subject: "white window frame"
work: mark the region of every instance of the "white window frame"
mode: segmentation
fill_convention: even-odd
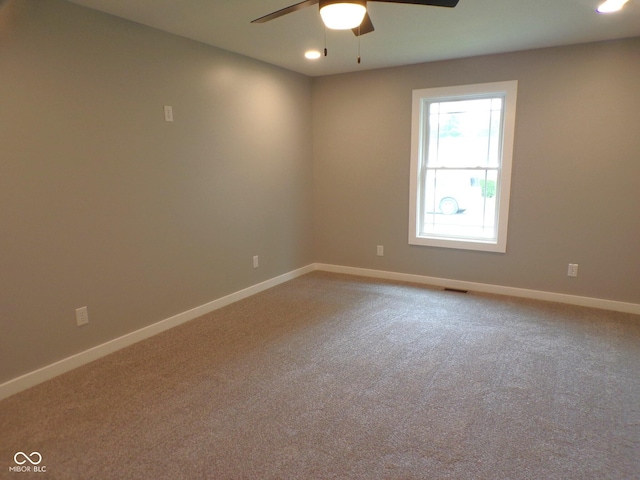
[[[412,116],[410,191],[409,234],[409,244],[416,245],[506,253],[509,210],[517,91],[517,81],[508,81],[437,88],[418,89],[413,91]],[[424,217],[421,204],[421,173],[426,164],[428,148],[427,128],[428,116],[424,111],[428,102],[458,100],[484,96],[493,94],[504,95],[501,153],[501,162],[498,169],[497,220],[497,239],[488,241],[461,237],[431,236],[420,234],[420,219]]]

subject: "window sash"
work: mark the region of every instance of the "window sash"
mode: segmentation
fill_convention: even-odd
[[[498,200],[490,200],[499,198],[500,180],[500,169],[495,167],[491,168],[484,167],[468,168],[451,168],[425,167],[421,176],[421,190],[419,221],[419,235],[437,238],[467,240],[489,242],[498,240],[498,231],[499,205]],[[454,172],[458,173],[467,172],[466,177],[478,180],[477,189],[482,198],[477,200],[481,205],[482,209],[480,215],[481,221],[469,224],[458,222],[456,216],[451,217],[449,224],[451,228],[447,229],[442,226],[446,223],[446,219],[438,213],[438,202],[439,196],[436,187],[427,188],[437,182],[438,172],[449,173]],[[483,195],[490,181],[494,181],[495,193],[489,198]],[[435,182],[429,179],[429,172],[434,172]],[[438,217],[441,222],[435,222]]]

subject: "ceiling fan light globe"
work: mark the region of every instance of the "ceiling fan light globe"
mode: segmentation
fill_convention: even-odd
[[[616,12],[622,9],[622,7],[626,4],[628,0],[607,0],[597,8],[597,13],[609,13]]]
[[[355,2],[320,2],[320,12],[323,22],[328,29],[343,30],[355,28],[361,24],[366,13],[366,9],[365,2],[353,1]]]

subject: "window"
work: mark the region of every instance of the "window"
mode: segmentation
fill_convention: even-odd
[[[506,252],[507,229],[517,87],[517,81],[415,90],[413,96],[410,221],[409,244],[498,252]]]

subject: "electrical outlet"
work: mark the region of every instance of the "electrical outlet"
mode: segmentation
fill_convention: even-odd
[[[81,326],[85,325],[89,323],[88,312],[88,310],[86,306],[79,308],[76,309],[76,316],[77,326]]]
[[[258,268],[259,266],[259,257],[260,256],[256,255],[254,256],[253,257],[253,268]]]
[[[384,256],[384,246],[382,245],[378,245],[377,248],[377,256]]]
[[[577,277],[578,275],[578,264],[569,264],[568,269],[567,275],[570,277]]]
[[[164,107],[164,117],[166,122],[173,122],[173,113],[172,106],[166,105]]]

